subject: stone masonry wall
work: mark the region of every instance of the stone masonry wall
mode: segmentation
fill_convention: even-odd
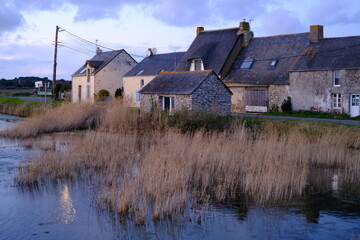
[[[281,111],[281,106],[283,102],[289,95],[289,85],[269,85],[269,109],[276,107]]]
[[[210,74],[197,89],[193,92],[192,97],[192,109],[197,110],[217,113],[218,114],[226,115],[231,113],[231,94],[227,88],[215,74]]]
[[[333,86],[333,70],[313,71],[291,72],[289,82],[290,82],[289,95],[292,97],[293,110],[309,110],[328,111],[332,111],[332,102],[331,95],[333,94],[340,93],[342,97],[342,109],[339,110],[340,112],[349,113],[350,109],[350,94],[360,94],[360,69],[347,70],[340,70],[341,77],[340,78],[340,86]]]
[[[229,88],[233,94],[231,98],[231,111],[235,113],[242,113],[246,112],[245,106],[246,96],[246,88],[244,87],[229,87]]]
[[[192,100],[190,95],[168,95],[148,94],[140,94],[140,109],[143,111],[150,112],[153,105],[154,103],[155,107],[162,109],[162,104],[159,99],[160,96],[170,97],[174,97],[174,103],[175,101],[174,107],[174,111],[183,109],[184,108],[191,109],[191,104]]]

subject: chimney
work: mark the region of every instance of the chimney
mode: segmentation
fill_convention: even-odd
[[[243,21],[244,22],[240,22],[239,30],[237,34],[239,35],[242,34],[242,46],[244,47],[248,46],[249,43],[251,39],[252,38],[254,37],[254,33],[251,31],[250,30],[250,26],[249,22]]]
[[[204,27],[197,27],[196,32],[197,36],[198,35],[202,32],[204,31]]]
[[[97,55],[103,52],[98,46],[96,50],[96,55]]]
[[[323,33],[323,26],[321,25],[311,25],[310,28],[310,41],[313,42],[318,42],[320,39],[324,38]]]

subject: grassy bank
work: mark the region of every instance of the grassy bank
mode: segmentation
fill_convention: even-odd
[[[54,130],[45,129],[40,122],[50,122],[55,130],[74,128],[88,124],[95,127],[82,137],[69,137],[67,146],[59,148],[54,145],[46,151],[41,151],[19,170],[18,180],[19,184],[32,184],[55,179],[91,179],[98,187],[98,204],[134,218],[139,222],[143,222],[149,213],[155,219],[171,216],[180,216],[193,209],[200,209],[214,203],[227,203],[245,197],[252,203],[262,205],[282,203],[305,194],[310,178],[314,178],[313,169],[321,168],[330,169],[341,169],[344,174],[339,177],[340,185],[355,181],[359,182],[358,174],[360,169],[360,128],[337,125],[279,121],[253,120],[243,120],[205,115],[182,112],[174,118],[165,116],[160,112],[149,114],[132,111],[125,103],[116,102],[100,108],[95,105],[65,105],[50,111],[32,122],[31,118],[21,123],[12,130],[5,133],[11,136],[36,136],[25,132],[32,128],[34,132],[49,132]],[[55,115],[60,115],[61,121],[50,117]],[[66,119],[68,125],[63,125]]]
[[[331,119],[350,120],[360,120],[360,116],[356,117],[350,117],[350,116],[346,114],[342,114],[334,112],[319,112],[302,110],[302,111],[282,112],[270,112],[264,113],[264,115],[275,116],[287,116],[292,117],[311,118],[318,118]]]
[[[52,108],[53,107],[51,103],[44,103],[33,101],[25,101],[21,99],[16,98],[4,97],[0,97],[0,112],[6,114],[14,115],[18,116],[27,117],[31,115],[38,114],[48,110]]]

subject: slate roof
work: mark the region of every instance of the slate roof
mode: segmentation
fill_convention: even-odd
[[[125,77],[132,76],[136,76],[139,72],[143,70],[144,71],[140,74],[141,76],[156,75],[160,72],[164,70],[165,71],[174,71],[174,69],[176,65],[184,55],[186,53],[184,52],[173,52],[175,53],[158,54],[154,54],[150,56],[145,58],[128,72],[123,76]]]
[[[352,37],[328,38],[321,39],[318,43],[310,43],[304,50],[301,56],[299,57],[291,70],[305,71],[310,70],[340,69],[360,68],[360,36],[356,36]]]
[[[162,72],[151,81],[145,86],[140,91],[141,94],[183,94],[188,95],[193,93],[207,77],[211,74],[216,74],[211,70],[207,70],[203,71],[171,72]]]
[[[78,75],[85,75],[85,73],[81,73],[85,70],[87,64],[89,63],[91,67],[95,67],[95,71],[90,74],[96,75],[95,74],[97,73],[110,62],[118,55],[122,52],[127,52],[123,49],[119,50],[111,51],[99,53],[89,60],[87,60],[85,64],[78,69],[73,75],[73,76]]]
[[[230,29],[226,29],[207,31],[203,31],[198,34],[186,53],[181,60],[177,66],[175,71],[188,71],[190,66],[190,60],[198,58],[202,60],[204,65],[204,69],[208,70],[212,69],[219,75],[225,63],[229,56],[237,41],[241,35],[238,35],[239,28],[232,28]]]
[[[252,38],[248,46],[242,48],[231,69],[224,80],[227,83],[237,83],[261,85],[277,84],[281,85],[288,84],[289,72],[297,57],[309,43],[309,33],[301,33],[297,34],[293,34],[265,37]],[[241,65],[245,59],[255,59],[250,69],[240,69]],[[273,59],[278,59],[277,63],[275,67],[270,67],[269,63]]]

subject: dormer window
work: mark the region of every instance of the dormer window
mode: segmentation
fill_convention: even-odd
[[[204,68],[203,61],[200,59],[193,59],[191,60],[190,71],[199,71],[204,70]]]
[[[245,59],[241,65],[241,67],[239,68],[244,69],[250,69],[254,60],[255,59]]]
[[[278,60],[276,59],[272,59],[271,61],[270,59],[269,66],[272,67],[276,67]]]
[[[140,70],[137,74],[136,72],[136,76],[137,76],[141,75],[144,71],[145,70]]]
[[[337,70],[333,71],[333,86],[336,87],[340,87],[340,79],[341,75],[340,70]]]

